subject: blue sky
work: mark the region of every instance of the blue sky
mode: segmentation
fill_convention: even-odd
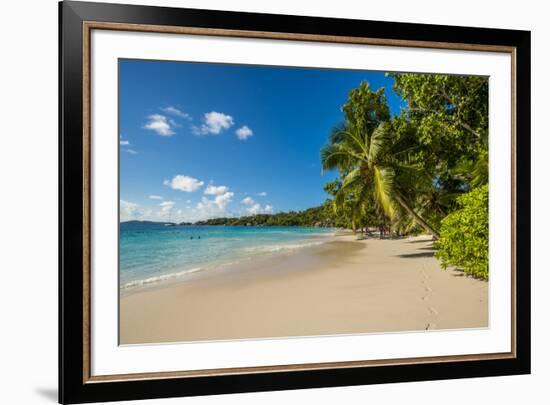
[[[345,102],[348,93],[362,81],[368,81],[373,88],[385,87],[392,114],[398,114],[404,103],[391,91],[393,80],[380,72],[177,62],[132,60],[119,60],[120,178],[121,220],[142,219],[165,221],[191,221],[222,216],[234,216],[306,209],[320,204],[327,198],[322,185],[336,177],[335,173],[321,173],[319,151],[326,142],[331,128],[340,123],[344,117],[340,109]]]

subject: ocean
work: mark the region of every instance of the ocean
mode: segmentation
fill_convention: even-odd
[[[233,264],[257,256],[266,255],[295,250],[323,243],[336,231],[331,228],[282,227],[211,226],[169,226],[158,223],[130,222],[120,224],[119,265],[120,286],[122,290],[129,290],[133,288],[181,279],[187,275],[201,271],[206,271],[229,264]]]

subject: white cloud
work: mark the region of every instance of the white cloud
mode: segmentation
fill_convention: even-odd
[[[120,139],[120,142],[119,142],[121,146],[129,146],[130,144],[131,143],[127,140],[124,140]]]
[[[234,197],[234,192],[228,191],[222,194],[214,195],[211,197],[203,196],[200,202],[193,206],[187,205],[179,207],[177,201],[159,201],[158,205],[151,207],[147,207],[131,202],[124,200],[120,200],[120,219],[122,222],[130,220],[142,220],[180,222],[194,222],[207,219],[221,217],[232,217],[237,214],[228,209]],[[269,205],[263,206],[255,202],[251,205],[249,205],[242,211],[242,215],[269,214],[273,213],[273,207]]]
[[[193,192],[195,191],[204,185],[204,182],[194,178],[188,176],[182,175],[177,175],[171,180],[164,180],[163,184],[170,187],[175,190],[178,190],[188,192]]]
[[[127,200],[120,200],[120,208],[128,211],[132,211],[138,208],[139,206],[139,204],[126,201]]]
[[[260,213],[261,212],[261,208],[260,204],[256,203],[246,209],[246,212],[251,215],[255,215]]]
[[[204,192],[204,194],[209,195],[218,195],[226,193],[230,189],[226,186],[220,186],[208,185]]]
[[[123,151],[127,153],[132,154],[134,155],[138,153],[138,152],[132,149],[124,149]]]
[[[233,195],[234,197],[234,192],[225,192],[225,193],[218,195],[214,198],[214,203],[221,209],[225,209],[225,208],[232,200]]]
[[[255,195],[262,197],[266,197],[267,196],[267,192],[263,191],[265,192],[260,192]]]
[[[249,215],[264,214],[269,214],[273,213],[273,207],[270,205],[265,205],[262,209],[262,206],[258,203],[254,203],[254,204],[245,209],[245,210]]]
[[[138,204],[124,200],[120,200],[119,208],[120,210],[120,221],[124,222],[129,220],[136,219],[141,215],[141,210],[139,204]]]
[[[175,205],[176,203],[173,201],[164,201],[159,204],[159,205],[162,209],[164,211],[172,209]]]
[[[269,214],[273,213],[273,207],[270,205],[266,205],[263,207],[258,203],[250,197],[245,197],[242,201],[241,199],[241,204],[242,204],[248,207],[246,209],[245,207],[245,211],[248,215],[265,214]]]
[[[194,215],[191,209],[176,209],[176,202],[172,201],[163,201],[155,208],[145,207],[135,203],[123,200],[120,200],[120,221],[123,222],[131,220],[167,221],[176,222],[191,221],[195,222]]]
[[[173,211],[173,209],[176,203],[173,201],[164,201],[159,204],[160,208],[161,209],[156,212],[156,216],[160,219],[166,221],[173,221],[175,218],[172,217]]]
[[[192,118],[189,114],[184,112],[177,108],[172,106],[167,106],[169,107],[161,108],[161,111],[165,112],[165,113],[177,116],[188,120],[192,120]]]
[[[164,116],[159,114],[155,114],[148,116],[148,122],[145,126],[145,128],[151,130],[155,132],[161,136],[171,136],[175,134],[172,128],[173,124]]]
[[[252,136],[253,135],[253,131],[247,126],[246,125],[236,130],[237,139],[238,138],[240,140],[245,140]]]
[[[169,124],[174,128],[177,128],[182,126],[177,123],[177,122],[172,119],[168,119]]]
[[[195,216],[200,219],[204,219],[217,217],[228,216],[228,214],[225,209],[232,200],[234,193],[229,191],[226,192],[215,196],[214,198],[210,199],[206,197],[202,197],[202,200],[196,205]]]
[[[248,205],[250,206],[251,205],[255,204],[255,201],[250,197],[245,197],[241,202],[241,204]]]
[[[154,195],[149,195],[149,199],[158,200],[163,200],[163,197],[162,196]]]
[[[200,127],[193,126],[192,129],[193,133],[197,135],[201,135],[212,134],[216,135],[220,134],[223,130],[227,130],[234,124],[233,117],[219,112],[214,111],[207,113],[205,113],[203,118],[204,122]]]

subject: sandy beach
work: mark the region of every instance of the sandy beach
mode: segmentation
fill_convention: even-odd
[[[202,272],[174,283],[126,293],[120,299],[120,344],[129,344],[321,335],[470,328],[488,327],[488,283],[468,277],[455,270],[442,270],[433,253],[431,238],[426,236],[388,240],[370,239],[358,240],[354,235],[340,235],[321,245],[254,259],[232,267]]]

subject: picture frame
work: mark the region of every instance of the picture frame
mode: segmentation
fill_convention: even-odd
[[[219,11],[63,1],[59,3],[59,181],[60,185],[59,200],[59,403],[76,403],[312,388],[523,374],[530,373],[530,72],[530,31],[462,27]],[[399,49],[424,49],[506,54],[511,59],[511,136],[506,138],[511,144],[511,213],[511,244],[508,252],[499,252],[511,258],[510,352],[482,353],[366,360],[359,358],[345,361],[186,370],[184,363],[181,370],[94,375],[91,370],[93,343],[91,307],[91,264],[95,259],[90,237],[94,232],[91,219],[92,166],[91,129],[92,90],[90,80],[93,54],[91,36],[94,29],[141,34],[160,34],[249,39],[389,47]]]

